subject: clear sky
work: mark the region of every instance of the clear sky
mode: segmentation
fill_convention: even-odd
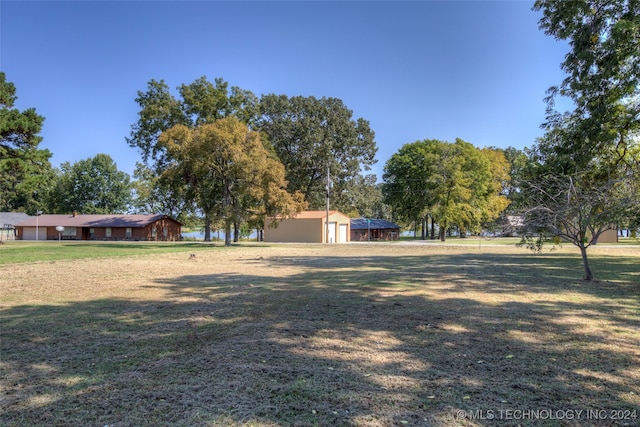
[[[134,101],[138,91],[145,91],[150,79],[163,80],[173,89],[205,75],[212,83],[217,76],[259,96],[267,93],[338,98],[358,117],[368,120],[376,135],[378,163],[372,168],[380,180],[385,162],[404,144],[430,138],[452,141],[459,137],[479,147],[489,146],[522,148],[533,145],[545,116],[544,92],[564,78],[560,66],[568,47],[538,30],[539,13],[531,11],[532,1],[283,1],[21,1],[1,0],[0,5],[0,68],[17,88],[17,109],[35,108],[45,119],[41,147],[53,152],[52,164],[71,163],[103,153],[111,155],[120,170],[131,174],[141,154],[125,142],[140,109]]]

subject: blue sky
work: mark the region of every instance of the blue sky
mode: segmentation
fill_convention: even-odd
[[[355,116],[369,120],[379,150],[373,171],[380,180],[385,162],[404,144],[429,138],[453,141],[459,137],[478,147],[530,147],[542,133],[539,127],[544,120],[544,91],[563,80],[560,66],[568,47],[538,30],[539,13],[531,11],[532,1],[351,1],[259,1],[15,1],[0,1],[0,68],[17,87],[18,109],[33,107],[46,118],[41,147],[51,150],[54,167],[65,161],[74,162],[106,152],[115,160],[119,169],[131,174],[141,155],[124,141],[138,117],[137,90],[145,91],[149,79],[164,80],[173,89],[205,75],[211,81],[218,77],[260,96],[267,93],[340,98]]]

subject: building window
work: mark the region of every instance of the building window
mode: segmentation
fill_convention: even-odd
[[[125,231],[125,234],[126,238],[131,238],[132,236],[132,229],[131,227],[127,227]]]
[[[152,231],[151,236],[152,234],[152,238],[156,238],[157,234],[157,230],[154,226],[151,231]]]
[[[61,236],[71,237],[75,237],[76,235],[76,227],[65,227],[63,231],[61,232]]]
[[[168,228],[169,227],[165,226],[163,228],[163,237],[166,238],[168,237]]]
[[[111,227],[106,227],[105,230],[105,237],[107,238],[111,238],[112,234],[112,230]]]

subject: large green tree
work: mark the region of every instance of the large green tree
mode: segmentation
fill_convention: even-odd
[[[424,140],[405,145],[391,157],[385,166],[383,194],[385,202],[394,208],[394,212],[402,218],[417,221],[429,215],[439,224],[441,241],[445,239],[445,230],[451,225],[457,225],[462,231],[478,229],[482,225],[498,217],[508,204],[506,197],[502,194],[502,182],[508,179],[508,164],[501,153],[491,149],[479,150],[469,143],[458,138],[454,143],[450,143],[436,140]],[[497,161],[502,167],[491,167],[491,160]]]
[[[536,244],[531,246],[539,249],[545,235],[552,235],[574,243],[581,251],[586,280],[592,280],[594,276],[589,265],[586,250],[606,229],[636,223],[638,218],[637,199],[630,197],[637,188],[640,171],[640,20],[640,3],[636,0],[576,0],[572,1],[538,0],[533,8],[543,12],[539,27],[556,39],[569,41],[569,50],[561,66],[566,75],[561,84],[550,88],[548,96],[547,122],[542,127],[547,131],[530,152],[530,161],[523,174],[526,179],[524,198],[528,203],[525,212],[525,227],[537,235]],[[555,111],[555,102],[559,97],[570,99],[573,109],[565,112]]]
[[[358,175],[346,182],[346,190],[333,196],[332,201],[337,206],[341,206],[340,210],[351,217],[382,218],[387,219],[391,219],[391,208],[383,203],[382,194],[382,184],[377,183],[377,178],[375,174],[370,174],[366,175]]]
[[[158,142],[159,136],[172,127],[179,124],[192,128],[213,122],[224,117],[233,116],[246,123],[250,123],[256,118],[258,98],[250,92],[237,87],[230,87],[222,78],[216,78],[214,83],[208,81],[205,75],[190,84],[183,84],[178,87],[178,99],[173,95],[168,85],[162,80],[158,81],[154,79],[149,81],[145,92],[139,91],[136,100],[140,108],[138,121],[132,125],[130,135],[126,140],[129,145],[139,150],[146,165],[159,174],[167,168],[172,159],[167,156],[166,147]]]
[[[247,125],[232,117],[228,117],[198,126],[192,129],[184,125],[177,125],[162,133],[158,141],[174,161],[162,174],[170,180],[182,180],[188,188],[187,193],[204,213],[206,224],[205,240],[210,240],[208,225],[217,220],[224,222],[225,236],[225,245],[231,245],[231,225],[246,221],[252,217],[258,217],[264,219],[264,215],[291,215],[301,211],[305,206],[302,195],[298,193],[292,195],[287,192],[283,166],[275,156],[264,145],[258,132],[250,131]]]
[[[65,162],[61,165],[59,173],[50,195],[49,206],[54,213],[69,213],[75,211],[86,214],[114,214],[127,212],[132,201],[132,187],[129,175],[117,169],[117,165],[108,154],[98,154],[95,156],[75,163]]]
[[[234,86],[229,89],[229,84],[219,77],[212,82],[203,76],[188,84],[182,84],[177,89],[177,97],[173,94],[164,80],[150,80],[145,91],[139,91],[135,100],[140,107],[138,121],[131,126],[131,134],[126,140],[129,145],[139,150],[143,161],[137,170],[139,174],[136,191],[139,197],[137,201],[137,209],[147,210],[153,208],[183,219],[192,215],[205,215],[201,209],[204,203],[195,203],[196,195],[192,194],[193,188],[187,185],[182,178],[165,172],[175,167],[175,159],[172,153],[168,153],[166,144],[159,143],[159,138],[162,133],[177,125],[183,125],[190,129],[194,129],[205,124],[210,124],[222,118],[233,116],[246,123],[252,123],[257,116],[258,98],[249,91]]]
[[[312,209],[324,208],[326,199],[327,169],[328,167],[333,185],[332,194],[341,194],[350,189],[350,183],[363,171],[369,170],[371,165],[375,163],[376,145],[374,139],[374,133],[365,119],[361,118],[354,119],[353,114],[340,99],[279,95],[272,94],[262,96],[260,102],[260,115],[256,124],[258,130],[265,133],[285,167],[290,191],[298,191],[302,193]],[[331,206],[339,209],[350,210],[347,198],[337,198]]]
[[[131,208],[133,212],[148,214],[156,214],[161,213],[177,219],[184,225],[193,223],[194,206],[185,194],[186,189],[184,185],[166,181],[162,176],[158,176],[152,169],[141,163],[137,163],[133,174],[134,180],[132,184],[134,197]]]
[[[533,9],[543,12],[539,27],[557,40],[569,40],[569,50],[561,66],[567,77],[557,86],[550,87],[548,95],[548,119],[544,126],[549,133],[538,143],[542,155],[554,154],[555,167],[571,172],[596,167],[610,168],[613,163],[628,162],[631,167],[639,167],[638,159],[627,155],[638,143],[638,132],[640,128],[640,25],[640,2],[636,0],[537,0]],[[558,97],[570,99],[573,111],[561,112],[555,111],[555,102]]]
[[[36,113],[36,109],[32,108],[21,111],[14,107],[17,98],[15,84],[6,81],[6,76],[4,72],[0,72],[0,211],[23,211],[34,214],[39,210],[44,209],[44,203],[53,174],[50,161],[51,154],[49,150],[38,148],[43,138],[39,135],[45,118]]]
[[[430,214],[435,204],[434,194],[430,187],[430,177],[435,171],[436,164],[440,161],[438,153],[439,147],[443,142],[436,140],[424,140],[404,145],[388,159],[384,167],[382,191],[384,203],[391,207],[394,219],[407,224],[416,224],[421,223],[423,218]],[[425,238],[425,231],[423,226],[423,238]]]

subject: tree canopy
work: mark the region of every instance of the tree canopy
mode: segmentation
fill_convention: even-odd
[[[639,218],[637,193],[640,176],[640,25],[640,3],[635,0],[610,1],[606,0],[538,0],[533,8],[544,13],[539,25],[547,34],[569,42],[569,50],[561,67],[567,75],[560,85],[551,87],[548,92],[547,122],[542,125],[546,131],[530,152],[529,161],[523,173],[526,182],[523,199],[525,226],[533,235],[524,236],[532,247],[539,249],[546,234],[571,242],[580,248],[587,281],[594,277],[588,262],[587,249],[605,230],[629,224],[637,224]],[[554,111],[556,97],[566,97],[572,102],[573,110],[565,112]],[[533,236],[538,236],[533,245]]]
[[[220,78],[216,78],[214,83],[209,82],[205,75],[190,84],[182,84],[178,89],[181,100],[173,96],[168,85],[162,80],[158,81],[154,79],[148,82],[146,93],[138,90],[138,95],[135,100],[141,108],[139,112],[138,121],[132,125],[130,137],[126,138],[127,142],[130,146],[138,149],[142,156],[143,162],[159,174],[166,168],[171,159],[167,157],[166,149],[162,144],[158,144],[158,139],[161,133],[179,124],[192,128],[213,122],[221,118],[234,116],[248,124],[253,121],[257,111],[258,98],[250,92],[237,87],[230,88],[227,82]]]
[[[537,0],[533,8],[544,13],[539,25],[546,33],[560,40],[568,40],[570,49],[561,65],[567,76],[559,85],[551,87],[548,94],[548,118],[543,127],[548,131],[546,137],[537,144],[549,167],[559,168],[566,172],[575,172],[586,168],[603,167],[626,161],[630,167],[640,168],[640,157],[628,155],[639,144],[640,116],[640,14],[640,2],[633,0],[612,1],[608,0]],[[571,111],[562,113],[554,110],[556,97],[567,97],[575,108]]]
[[[260,116],[256,123],[257,129],[266,134],[275,151],[285,168],[290,191],[300,191],[311,208],[318,209],[323,207],[325,203],[327,167],[333,181],[333,194],[340,194],[349,189],[349,183],[364,170],[369,170],[374,161],[377,149],[369,122],[361,118],[353,119],[353,112],[347,108],[341,100],[334,98],[322,98],[279,95],[271,94],[260,97]],[[338,209],[349,210],[350,206],[342,205],[348,200],[337,198],[334,207]]]
[[[99,214],[126,213],[132,201],[132,188],[129,175],[117,169],[117,165],[108,154],[97,154],[96,156],[73,163],[65,162],[61,164],[60,171],[50,194],[49,209],[55,213],[70,213],[75,211],[86,214]]]
[[[37,114],[35,109],[31,108],[21,111],[14,107],[17,98],[15,84],[6,81],[6,76],[4,72],[0,72],[0,211],[25,211],[32,214],[44,207],[44,202],[52,175],[51,165],[49,161],[51,155],[50,151],[37,148],[42,140],[40,134],[45,118]]]
[[[440,225],[440,239],[445,240],[444,232],[449,225],[455,224],[463,230],[477,229],[480,225],[496,218],[509,204],[503,193],[503,181],[508,180],[508,163],[501,152],[489,149],[479,150],[469,143],[459,139],[452,143],[436,140],[424,140],[405,145],[389,159],[385,167],[383,191],[385,202],[394,208],[394,213],[407,220],[418,220],[428,214]],[[497,162],[492,170],[490,160]]]
[[[162,175],[172,180],[181,179],[188,188],[187,192],[202,211],[209,223],[218,219],[224,222],[226,246],[230,244],[231,225],[246,220],[251,216],[263,218],[267,215],[289,215],[301,211],[305,206],[300,193],[291,195],[287,192],[283,166],[274,155],[265,148],[259,133],[248,129],[247,125],[232,117],[228,117],[198,126],[192,129],[184,125],[176,125],[160,135],[159,143],[173,161],[170,167],[164,171]]]

